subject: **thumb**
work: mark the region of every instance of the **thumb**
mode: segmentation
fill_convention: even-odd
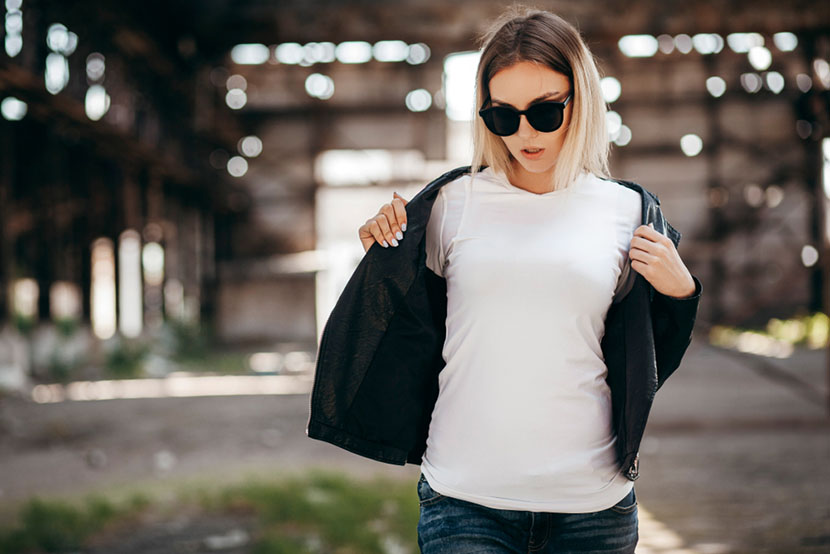
[[[393,195],[393,197],[395,197],[401,200],[405,206],[408,202],[408,201],[401,196],[396,192],[394,192]]]

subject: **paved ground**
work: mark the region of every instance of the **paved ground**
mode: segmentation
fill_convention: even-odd
[[[641,507],[641,554],[652,552],[748,553],[753,552],[797,553],[830,552],[830,422],[826,408],[825,352],[801,350],[785,361],[723,351],[694,341],[678,371],[658,393],[641,453],[641,478],[635,483]],[[295,395],[125,400],[37,404],[9,397],[0,398],[0,518],[11,513],[19,502],[34,495],[61,495],[93,490],[113,490],[137,484],[158,490],[186,478],[228,481],[251,474],[273,475],[306,469],[311,465],[342,469],[362,478],[378,473],[416,482],[419,469],[415,466],[392,466],[370,461],[305,436],[309,395]],[[178,524],[179,531],[191,527],[219,536],[232,522],[184,520]],[[151,529],[142,540],[170,542],[164,533],[177,533],[168,522],[163,530]]]

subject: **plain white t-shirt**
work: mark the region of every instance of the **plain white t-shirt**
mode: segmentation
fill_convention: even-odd
[[[446,365],[439,374],[439,394],[433,411],[421,470],[432,488],[442,494],[499,509],[576,513],[598,511],[614,505],[627,495],[633,485],[619,470],[615,453],[610,390],[605,380],[607,372],[601,348],[605,316],[613,299],[623,297],[636,273],[630,267],[628,252],[633,232],[641,223],[641,194],[586,172],[565,189],[538,195],[512,185],[504,175],[488,168],[473,176],[466,174],[443,186],[436,198],[426,230],[427,267],[447,280],[447,333],[443,349]]]

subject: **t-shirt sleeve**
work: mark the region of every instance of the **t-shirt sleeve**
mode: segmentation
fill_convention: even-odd
[[[448,185],[444,185],[438,194],[433,204],[432,210],[426,228],[426,240],[425,244],[426,256],[426,264],[429,269],[439,276],[443,276],[444,272],[445,256],[442,238],[442,231],[445,220],[447,203],[445,191]]]
[[[628,293],[633,285],[637,272],[632,269],[629,253],[634,230],[642,224],[642,199],[638,192],[621,185],[618,190],[618,218],[617,225],[618,247],[622,254],[621,272],[614,293],[612,303],[616,303],[622,300]]]
[[[459,230],[467,199],[469,184],[469,177],[465,175],[443,186],[436,197],[426,229],[426,264],[428,268],[441,277],[445,277],[445,272],[448,262],[451,257],[453,241]]]

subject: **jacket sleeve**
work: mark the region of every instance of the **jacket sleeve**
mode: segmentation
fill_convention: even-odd
[[[655,288],[651,304],[651,311],[658,376],[658,390],[665,381],[678,367],[690,343],[696,318],[702,287],[698,278],[692,275],[695,285],[695,291],[691,296],[683,298],[675,298],[659,293]]]

